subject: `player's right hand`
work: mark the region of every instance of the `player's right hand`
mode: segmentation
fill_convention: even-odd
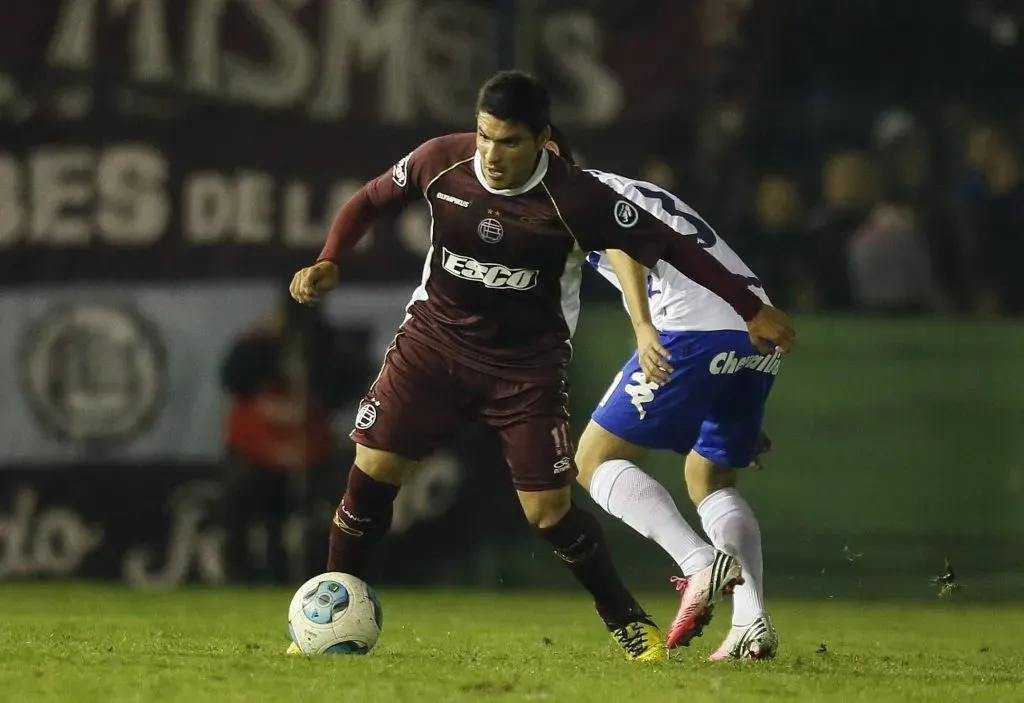
[[[648,381],[652,381],[661,386],[665,385],[670,379],[670,375],[674,369],[669,362],[671,355],[668,351],[660,342],[660,336],[657,329],[651,323],[644,323],[635,327],[639,363]]]
[[[794,347],[796,334],[786,313],[772,306],[764,305],[748,323],[748,329],[752,343],[763,354],[770,354],[774,352],[782,354],[790,352]]]
[[[318,302],[321,295],[334,287],[338,281],[338,266],[330,261],[320,261],[312,266],[299,270],[294,276],[290,285],[290,293],[293,299],[302,304],[312,304]]]

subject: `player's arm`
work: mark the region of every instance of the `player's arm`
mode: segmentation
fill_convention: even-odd
[[[406,204],[422,194],[419,185],[424,154],[430,146],[430,141],[402,159],[389,170],[367,183],[341,207],[333,220],[324,246],[315,264],[296,273],[290,287],[290,293],[297,302],[307,304],[316,302],[322,294],[335,286],[338,279],[338,262],[348,252],[352,250],[380,216],[397,214]]]
[[[668,382],[673,369],[669,363],[670,353],[661,345],[659,333],[653,324],[650,309],[647,287],[647,269],[621,250],[607,250],[605,253],[620,283],[636,337],[639,360],[642,369],[648,379],[662,385]]]
[[[780,352],[785,353],[791,350],[795,341],[795,333],[788,317],[784,312],[764,303],[750,289],[747,281],[729,270],[690,237],[681,235],[652,216],[647,215],[652,222],[643,233],[652,240],[650,244],[637,243],[633,252],[628,253],[642,257],[655,255],[700,285],[713,292],[731,305],[747,323],[752,342],[762,353]]]
[[[662,259],[695,282],[713,292],[731,305],[747,323],[753,343],[765,354],[773,350],[787,353],[793,346],[795,333],[786,314],[776,308],[764,304],[748,287],[748,282],[730,271],[690,237],[682,235],[652,215],[596,181],[585,185],[591,202],[586,215],[578,215],[576,224],[569,222],[576,233],[587,237],[580,244],[582,248],[592,250],[620,249],[645,266],[651,267]]]

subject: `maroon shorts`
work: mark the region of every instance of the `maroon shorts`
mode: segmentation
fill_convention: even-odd
[[[452,438],[468,424],[481,420],[499,433],[515,489],[523,491],[536,491],[560,488],[573,483],[577,474],[569,425],[567,386],[565,378],[542,382],[527,382],[504,379],[468,367],[436,348],[400,332],[387,352],[380,372],[359,407],[351,437],[357,444],[387,451],[415,460],[426,457]]]

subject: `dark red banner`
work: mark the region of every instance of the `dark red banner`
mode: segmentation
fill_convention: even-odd
[[[473,128],[473,102],[480,83],[498,67],[499,34],[510,26],[496,3],[443,0],[310,0],[301,3],[266,0],[161,0],[111,3],[104,0],[16,0],[5,6],[0,38],[0,280],[6,284],[99,279],[133,280],[283,276],[313,260],[336,208],[360,186],[431,135]],[[634,126],[671,123],[692,111],[726,56],[734,55],[756,4],[751,0],[668,0],[635,7],[615,2],[549,2],[536,17],[517,12],[521,59],[551,87],[556,118],[602,168],[616,168],[650,148],[651,130]],[[418,278],[429,237],[429,214],[420,206],[395,222],[381,223],[343,274],[355,281],[406,280]]]

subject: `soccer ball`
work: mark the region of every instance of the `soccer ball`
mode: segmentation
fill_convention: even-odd
[[[373,648],[379,638],[383,622],[382,608],[372,588],[361,579],[347,573],[329,572],[311,578],[296,591],[290,603],[288,616],[289,636],[304,654],[366,654]]]

